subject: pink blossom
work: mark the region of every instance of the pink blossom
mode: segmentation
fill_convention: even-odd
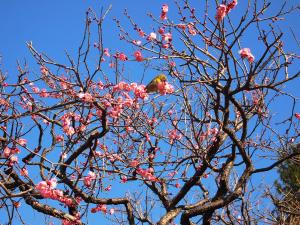
[[[89,176],[93,179],[97,178],[96,177],[96,176],[95,172],[91,171],[89,171],[88,176]]]
[[[208,132],[208,135],[216,135],[218,132],[218,128],[212,128],[214,129],[210,129]]]
[[[103,211],[101,212],[105,213],[107,212],[107,208],[106,205],[102,204],[104,205],[100,205],[99,207],[100,211]]]
[[[300,119],[300,113],[295,113],[295,117],[298,119]]]
[[[172,178],[178,173],[177,171],[173,171],[173,172],[168,173],[168,175],[171,179]]]
[[[203,174],[203,178],[208,178],[209,176],[209,174],[205,174],[207,173]]]
[[[151,32],[147,39],[148,40],[152,40],[150,41],[156,40],[157,36],[156,33],[152,32]]]
[[[41,96],[39,97],[49,97],[49,94],[46,89],[43,89],[41,90],[39,95]]]
[[[133,40],[132,43],[136,45],[141,45],[142,42],[139,40]]]
[[[121,61],[125,61],[129,59],[128,58],[124,53],[116,53],[115,57],[121,60]]]
[[[33,87],[35,86],[31,87],[33,92],[37,94],[37,93],[41,92],[40,91],[38,87]]]
[[[27,142],[27,140],[22,138],[19,138],[17,141],[19,145],[23,146],[24,148],[26,146]]]
[[[74,134],[75,133],[75,129],[72,127],[64,127],[63,129],[66,134],[66,135],[70,136]]]
[[[170,33],[165,33],[167,34],[162,35],[164,41],[168,43],[172,41],[172,34]]]
[[[139,165],[139,161],[137,160],[132,160],[129,164],[129,166],[133,167],[137,167]]]
[[[20,153],[20,149],[16,147],[12,147],[11,150],[13,154],[17,154]],[[25,147],[27,142],[27,141],[26,139],[26,143],[23,145],[21,145]],[[24,138],[24,140],[25,140],[25,139]]]
[[[247,58],[247,60],[251,63],[253,62],[255,58],[254,57],[249,48],[244,48],[240,50],[239,53],[242,59]]]
[[[13,202],[13,205],[17,208],[19,208],[21,205],[21,203],[19,202]]]
[[[94,213],[98,212],[99,211],[103,211],[101,212],[105,213],[107,212],[107,208],[106,205],[102,204],[104,205],[100,204],[98,205],[97,206],[97,207],[91,209],[91,212]]]
[[[183,30],[185,30],[187,26],[186,24],[178,24],[177,27]]]
[[[126,183],[128,179],[126,176],[122,175],[121,178],[121,183]]]
[[[197,32],[195,28],[193,23],[191,23],[186,26],[188,26],[188,30],[189,34],[192,34],[190,35],[194,36],[198,33]]]
[[[103,53],[105,56],[110,57],[109,49],[107,48],[106,47],[103,51]]]
[[[20,170],[20,175],[23,176],[28,176],[28,172],[27,167],[26,169],[25,167]]]
[[[146,141],[150,142],[148,141],[150,141],[150,137],[148,133],[145,134],[146,138]]]
[[[10,155],[12,156],[9,158],[11,164],[17,163],[18,161],[18,157],[14,155]]]
[[[162,11],[163,13],[167,13],[168,11],[168,5],[167,4],[163,4],[162,7]]]
[[[116,67],[115,66],[115,64],[116,63],[113,62],[109,63],[109,67],[112,68]]]
[[[113,185],[108,185],[104,190],[106,191],[110,191],[112,186]]]
[[[144,179],[154,182],[159,180],[153,175],[153,173],[154,171],[150,169],[152,168],[146,169],[138,168],[136,171],[138,175],[139,174],[141,177],[146,178]]]
[[[158,33],[159,31],[159,34],[163,35],[165,31],[164,28],[159,28]]]
[[[228,4],[227,7],[228,12],[231,10],[237,5],[238,1],[236,0],[234,0]]]
[[[57,185],[57,179],[55,178],[51,178],[51,179],[47,181],[48,186],[49,184],[50,189],[54,189]]]
[[[143,61],[143,57],[140,51],[136,51],[135,50],[134,55],[136,59],[136,61],[140,62]]]
[[[45,76],[48,75],[48,70],[45,66],[41,66],[40,68],[41,74]]]
[[[104,85],[102,81],[100,81],[97,83],[97,87],[101,90],[105,89],[104,88]]]
[[[92,178],[91,180],[91,178],[87,176],[87,177],[84,178],[84,185],[88,187],[92,186],[91,185]]]
[[[176,65],[176,63],[174,62],[169,62],[169,66],[171,67],[175,67]]]
[[[90,187],[91,185],[92,180],[95,180],[96,179],[96,175],[93,171],[89,171],[88,175],[84,177],[84,182],[85,186]]]
[[[228,11],[227,8],[227,6],[223,4],[222,4],[218,6],[216,15],[215,16],[216,20],[219,22],[221,22],[226,15]]]
[[[170,94],[174,92],[174,87],[170,84],[167,82],[160,82],[157,84],[158,90],[161,95]]]
[[[237,0],[233,0],[233,1],[226,5],[222,4],[218,6],[216,15],[215,16],[216,20],[219,22],[221,22],[226,15],[237,5]]]
[[[127,96],[124,102],[124,106],[131,107],[134,103],[134,102],[128,94],[128,98]]]
[[[139,85],[135,88],[134,89],[134,93],[137,98],[142,98],[140,99],[146,100],[148,97],[148,95],[145,88],[145,85]]]
[[[175,129],[174,130],[170,130],[168,131],[168,135],[170,142],[170,144],[173,144],[174,142],[174,140],[180,140],[182,137],[182,135],[176,132],[178,131]]]
[[[6,159],[7,158],[11,155],[11,149],[9,147],[5,147],[5,148],[3,152],[3,155]]]
[[[117,106],[115,106],[111,109],[108,111],[108,115],[113,118],[115,118],[115,119],[120,117],[122,112],[123,112],[123,109],[119,106],[115,105]]]
[[[109,211],[110,215],[114,214],[115,211],[114,208],[111,208]]]
[[[164,44],[163,43],[162,48],[167,49],[171,46],[168,44]]]
[[[89,93],[84,93],[82,92],[77,95],[77,96],[79,96],[77,97],[83,100],[85,102],[93,102],[93,96]]]
[[[59,135],[55,136],[56,143],[57,142],[61,142],[65,139],[64,138],[62,135]]]
[[[67,157],[67,153],[63,152],[61,152],[61,157],[62,159],[66,159]]]
[[[162,12],[160,16],[160,19],[163,20],[167,20],[167,13]]]

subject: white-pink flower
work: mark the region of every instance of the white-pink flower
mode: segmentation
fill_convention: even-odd
[[[161,95],[170,94],[174,92],[174,87],[170,84],[167,82],[161,82],[157,84],[157,86],[158,90]]]
[[[153,32],[152,31],[148,37],[148,40],[156,40],[157,36],[157,34]]]
[[[223,4],[222,4],[218,6],[216,15],[215,16],[216,20],[219,22],[221,22],[226,15],[227,13],[227,6]]]
[[[27,142],[27,140],[22,138],[19,138],[17,141],[19,145],[23,146],[24,148],[26,146]]]
[[[243,58],[247,58],[247,60],[251,63],[253,62],[255,58],[251,52],[252,51],[248,48],[244,48],[240,50],[239,53],[241,57],[241,58],[245,59]]]

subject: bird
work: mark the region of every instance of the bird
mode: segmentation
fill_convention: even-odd
[[[165,74],[160,74],[156,76],[146,87],[146,89],[145,87],[147,93],[157,92],[158,90],[158,84],[162,82],[166,82],[167,80],[167,78]]]

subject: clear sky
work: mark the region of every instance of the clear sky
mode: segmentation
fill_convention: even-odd
[[[27,61],[30,67],[36,66],[26,46],[26,42],[32,41],[34,46],[39,50],[46,53],[57,60],[65,60],[64,50],[67,50],[75,55],[82,37],[84,27],[85,15],[85,11],[91,6],[96,12],[100,12],[101,8],[107,9],[110,4],[112,5],[112,10],[107,17],[104,28],[104,46],[108,47],[114,51],[124,51],[132,52],[132,49],[126,49],[123,42],[118,41],[118,33],[113,18],[116,17],[121,20],[127,21],[122,13],[126,7],[131,15],[148,33],[151,29],[151,21],[145,14],[150,12],[159,17],[161,5],[165,3],[170,4],[169,13],[170,19],[177,16],[175,6],[170,0],[157,0],[153,1],[147,0],[53,0],[11,0],[7,1],[3,0],[0,3],[0,53],[3,72],[7,73],[9,79],[13,79],[17,75],[16,62],[18,59],[21,63]],[[285,33],[285,44],[288,49],[295,51],[299,56],[299,51],[291,35],[290,28],[294,31],[296,36],[300,38],[299,19],[299,13],[295,13],[287,17],[287,23],[283,24],[281,28]],[[295,96],[299,96],[299,80],[292,84],[289,88]],[[40,218],[30,222],[31,225],[44,224]],[[284,107],[279,107],[274,109],[279,113],[283,113],[288,109]],[[251,41],[250,45],[255,53],[260,51],[255,49],[255,41]],[[272,0],[274,7],[278,6],[281,0]],[[92,219],[90,224],[106,224],[98,221]],[[299,3],[299,0],[290,0],[289,5]],[[30,212],[27,217],[32,219],[36,212]],[[125,27],[132,32],[132,26],[131,28],[126,21]],[[132,67],[129,72],[135,76],[135,71]],[[275,178],[275,174],[272,173],[269,181]],[[256,37],[249,35],[249,39],[254,40]],[[196,1],[194,0],[194,5],[197,9]],[[241,0],[241,4],[246,4]],[[145,78],[148,80],[152,78]],[[298,105],[297,109],[300,109]]]

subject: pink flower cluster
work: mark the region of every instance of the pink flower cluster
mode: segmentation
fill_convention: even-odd
[[[209,127],[207,131],[202,133],[199,136],[199,140],[201,144],[204,141],[209,139],[212,143],[213,142],[216,140],[216,135],[217,135],[219,131],[218,128],[215,128],[209,129]]]
[[[196,31],[194,23],[190,23],[187,25],[189,34],[192,34],[190,35],[195,36],[197,33],[197,31]]]
[[[157,85],[158,90],[161,95],[163,95],[170,94],[174,92],[174,87],[170,84],[167,82],[159,82]]]
[[[4,107],[4,110],[7,111],[9,107],[9,103],[4,99],[0,98],[0,107]]]
[[[153,32],[151,32],[147,38],[148,41],[153,41],[157,39],[157,34]]]
[[[105,56],[110,57],[109,49],[108,48],[104,48],[103,53]]]
[[[263,97],[262,93],[260,92],[262,91],[252,91],[251,94],[252,100],[252,104],[255,106],[259,106],[261,99],[261,97]]]
[[[14,164],[18,162],[18,157],[14,154],[16,154],[20,153],[20,150],[16,147],[8,148],[10,147],[5,147],[3,151],[3,156],[8,159],[9,159],[8,164],[9,166],[13,166]]]
[[[59,202],[63,203],[68,206],[73,206],[74,203],[73,203],[72,199],[65,196],[64,197],[63,191],[54,188],[57,186],[57,180],[54,178],[53,178],[47,181],[42,181],[35,186],[35,189],[45,198],[49,198],[54,200],[58,200]]]
[[[170,144],[173,144],[174,142],[174,140],[180,140],[182,137],[182,135],[178,133],[176,129],[172,129],[174,130],[169,130],[168,132],[168,136]]]
[[[160,33],[161,33],[162,37],[162,39],[164,42],[162,46],[162,47],[166,49],[170,47],[172,45],[171,41],[172,43],[172,34],[170,33],[164,33],[164,29],[162,29]]]
[[[137,83],[133,83],[129,84],[125,82],[122,81],[113,87],[113,91],[114,93],[119,91],[123,91],[123,95],[127,98],[130,98],[130,96],[125,94],[127,92],[133,91],[135,96],[135,98],[139,98],[144,100],[148,98],[148,94],[146,93],[145,86],[143,85],[138,85]]]
[[[136,61],[141,62],[144,60],[142,55],[140,51],[136,51],[135,50],[134,55],[136,59]]]
[[[127,176],[122,175],[121,178],[121,183],[126,183],[128,179]]]
[[[121,95],[115,98],[117,99],[113,99],[111,95],[107,95],[106,98],[108,98],[101,103],[107,108],[111,108],[108,111],[108,115],[112,117],[113,118],[117,118],[120,116],[124,109],[124,107],[128,107],[139,106],[134,104],[137,103],[138,99],[142,99],[145,100],[148,98],[148,94],[146,93],[145,86],[143,85],[138,85],[137,83],[133,83],[129,84],[125,82],[121,81],[121,82],[114,86],[112,90],[114,94],[120,91]],[[131,90],[134,94],[134,99],[131,98],[129,94]]]
[[[88,175],[84,177],[84,185],[88,187],[92,186],[91,185],[91,182],[96,179],[96,174],[94,172],[90,171],[89,171]]]
[[[90,114],[84,119],[79,115],[75,113],[70,113],[72,112],[64,114],[61,118],[63,131],[66,135],[70,136],[76,133],[77,132],[82,132],[86,130],[86,123],[89,123],[89,121],[92,115]],[[72,126],[71,119],[72,118],[76,121],[80,122],[80,126],[76,127],[76,129]],[[63,139],[63,137],[56,137],[58,138],[57,141],[62,141]]]
[[[62,135],[58,135],[56,136],[55,137],[55,141],[58,143],[64,141],[64,137]]]
[[[221,22],[226,15],[237,5],[237,0],[233,0],[233,1],[226,5],[222,4],[218,6],[217,11],[215,17],[218,22]]]
[[[70,136],[74,134],[75,132],[74,126],[73,128],[71,125],[71,116],[70,114],[66,114],[64,115],[63,115],[61,119],[62,123],[63,131],[64,131],[66,135]]]
[[[154,171],[153,168],[144,169],[140,168],[139,167],[136,171],[139,175],[147,180],[154,182],[160,181],[157,179],[159,178],[156,178],[153,174]]]
[[[47,73],[49,73],[47,68],[45,66],[41,66],[40,69],[41,74],[45,76],[49,74]]]
[[[20,145],[24,147],[27,145],[27,140],[22,138],[19,138],[19,140],[18,138],[16,142]]]
[[[300,113],[295,113],[295,117],[298,119],[300,119]]]
[[[123,53],[122,52],[120,53],[117,52],[114,56],[116,58],[122,61],[127,61],[128,59],[128,57]]]
[[[94,98],[93,97],[90,93],[85,93],[81,92],[76,96],[79,96],[77,97],[85,102],[89,103],[93,102]]]
[[[138,166],[139,165],[139,161],[135,159],[131,161],[130,160],[129,166],[134,168]]]
[[[98,205],[94,208],[91,209],[91,212],[94,213],[101,211],[102,212],[106,214],[107,212],[107,206],[104,204],[100,204]],[[116,209],[112,208],[109,210],[110,215],[114,214],[115,210]]]
[[[162,6],[160,18],[162,19],[160,20],[166,20],[167,19],[168,5],[167,4],[163,4]]]
[[[23,167],[20,171],[20,175],[22,176],[26,176],[24,177],[28,176],[28,172],[27,168]]]
[[[254,57],[249,48],[244,48],[239,51],[240,56],[244,59],[245,58],[251,63],[253,62],[255,58]]]

